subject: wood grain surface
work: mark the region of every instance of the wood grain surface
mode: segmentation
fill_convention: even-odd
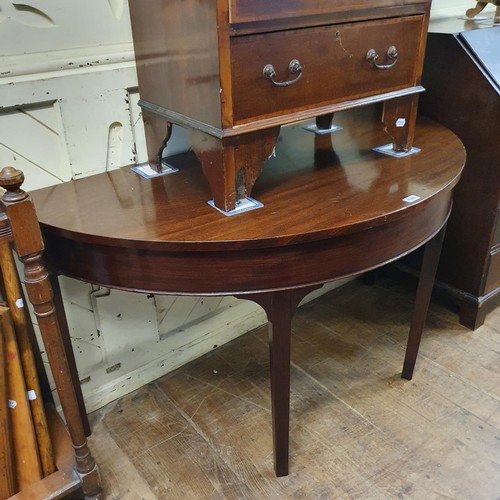
[[[392,272],[370,287],[357,280],[299,309],[292,326],[291,456],[289,477],[275,478],[272,469],[268,352],[265,327],[248,334],[113,403],[91,415],[94,432],[90,444],[101,469],[104,491],[109,498],[183,499],[228,498],[254,499],[271,498],[371,499],[406,498],[496,498],[500,489],[500,440],[499,307],[488,317],[485,325],[473,333],[458,324],[455,313],[440,295],[431,305],[428,327],[418,362],[419,376],[412,381],[401,380],[400,371],[416,285],[408,276]]]
[[[500,31],[497,26],[479,30],[469,30],[469,24],[457,19],[448,19],[446,23],[437,23],[437,33],[430,33],[424,73],[424,85],[428,90],[422,97],[421,111],[448,127],[461,138],[467,150],[467,160],[461,181],[457,186],[454,202],[454,210],[449,222],[443,248],[443,257],[438,270],[438,278],[459,301],[462,323],[472,329],[482,324],[491,299],[500,294],[500,176],[499,172],[500,142],[496,139],[500,134],[500,81],[491,76],[500,74],[498,57],[493,56],[500,43]],[[453,85],[458,76],[461,85]],[[479,51],[480,57],[474,55],[474,50]],[[474,44],[469,45],[468,36]],[[487,57],[488,50],[493,57]]]
[[[29,403],[37,440],[37,447],[44,477],[55,472],[55,466],[52,446],[47,423],[34,354],[33,347],[38,348],[38,345],[32,346],[29,336],[28,325],[29,317],[24,306],[24,302],[19,278],[9,242],[1,241],[0,246],[0,264],[6,297],[15,331],[17,340],[26,388],[30,395]]]
[[[4,334],[1,322],[0,323],[0,498],[4,499],[13,495],[16,491],[16,477],[15,473],[13,440],[12,437],[10,411],[9,406],[8,387],[6,365],[6,354]]]
[[[423,15],[359,23],[352,23],[276,32],[235,38],[231,40],[231,70],[234,80],[239,83],[233,87],[234,120],[236,124],[252,121],[256,118],[278,116],[302,110],[413,87],[420,83],[421,70],[422,34],[425,19]],[[286,81],[295,78],[288,72],[288,64],[295,58],[303,65],[302,76],[298,82],[286,87],[277,87],[265,78],[256,79],[255,75],[261,75],[266,64],[272,64],[277,74],[276,81]],[[391,69],[377,70],[366,59],[367,52],[373,48],[379,55],[378,64],[390,64],[385,54],[391,45],[398,49],[397,63]]]
[[[44,234],[56,233],[82,242],[119,246],[202,251],[220,248],[221,242],[225,249],[269,247],[316,240],[368,228],[399,218],[405,212],[415,210],[429,202],[429,198],[442,191],[450,190],[457,181],[465,159],[463,147],[455,135],[433,122],[423,120],[417,128],[416,144],[423,150],[418,154],[404,158],[393,158],[373,152],[371,148],[388,142],[379,122],[380,113],[374,108],[361,108],[336,114],[336,123],[343,125],[345,130],[332,135],[333,152],[320,158],[314,155],[314,136],[297,125],[292,126],[280,137],[275,158],[270,158],[255,186],[254,197],[264,204],[264,208],[227,219],[207,204],[210,194],[198,162],[191,153],[171,158],[172,163],[181,168],[178,173],[147,180],[125,168],[31,192]],[[411,194],[422,197],[418,204],[408,205],[402,199]],[[60,210],[62,199],[66,210]]]
[[[73,384],[71,369],[66,356],[66,346],[62,339],[48,274],[42,259],[44,245],[34,205],[28,194],[22,188],[24,173],[12,167],[4,167],[0,173],[0,184],[4,190],[1,201],[10,226],[13,246],[21,262],[23,270],[23,280],[42,338],[74,450],[74,465],[85,496],[97,500],[101,498],[98,470],[87,445],[84,426],[80,416],[80,408]],[[9,381],[9,396],[16,404],[12,406],[12,414],[14,446],[16,451],[16,467],[20,489],[32,485],[36,488],[42,476],[36,441],[17,344],[8,308],[0,308],[0,314],[7,340],[7,373]],[[69,484],[73,484],[73,478],[67,477]]]
[[[29,403],[27,395],[22,363],[13,323],[9,308],[0,306],[0,320],[5,341],[6,367],[12,435],[17,485],[20,490],[34,483],[43,477],[36,436]]]
[[[264,0],[229,0],[230,10],[230,23],[244,23],[284,19],[331,14],[339,15],[347,13],[352,16],[354,11],[358,10],[358,19],[363,19],[363,16],[371,18],[384,15],[384,10],[395,9],[400,9],[406,6],[416,4],[415,0],[376,0],[360,1],[342,0],[334,2],[327,0],[317,0],[313,2],[305,0],[278,0],[271,3]]]
[[[434,123],[425,120],[417,128],[417,142],[422,152],[405,158],[393,158],[371,151],[371,145],[386,142],[377,110],[364,108],[336,115],[336,121],[344,126],[344,130],[333,136],[331,144],[315,142],[314,136],[297,125],[289,128],[279,141],[276,157],[269,160],[255,186],[255,197],[265,205],[262,209],[227,218],[207,204],[208,191],[197,160],[189,153],[177,157],[178,173],[147,181],[127,168],[34,192],[33,196],[46,241],[45,259],[56,272],[94,283],[123,289],[174,294],[231,294],[314,285],[379,266],[423,244],[439,230],[449,214],[452,189],[458,180],[464,161],[464,148],[452,133]],[[417,197],[415,202],[404,201],[410,195]]]

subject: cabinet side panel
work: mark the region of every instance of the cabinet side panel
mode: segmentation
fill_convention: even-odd
[[[140,93],[143,100],[219,128],[221,123],[219,65],[216,8],[216,0],[129,0]]]
[[[480,68],[466,52],[453,35],[429,34],[423,77],[423,84],[427,91],[422,95],[419,109],[425,114],[447,126],[462,140],[467,152],[467,159],[462,177],[455,190],[453,211],[449,220],[438,275],[440,280],[477,297],[483,295],[489,270],[488,266],[499,200],[498,159],[500,155],[500,120],[500,101],[498,93],[483,75]]]

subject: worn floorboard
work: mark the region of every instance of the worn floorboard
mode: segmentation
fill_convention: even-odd
[[[457,316],[445,299],[439,296],[433,301],[412,382],[400,378],[415,286],[413,280],[393,270],[368,287],[358,279],[300,308],[293,322],[290,475],[276,479],[273,471],[267,339],[266,327],[255,330],[92,414],[91,448],[100,467],[106,498],[113,499],[397,499],[500,499],[500,307],[489,313],[485,325],[472,333],[458,324]]]

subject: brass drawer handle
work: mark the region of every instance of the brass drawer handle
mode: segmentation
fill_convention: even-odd
[[[272,64],[268,64],[264,67],[262,72],[263,76],[271,81],[275,85],[280,87],[284,87],[289,86],[297,82],[301,78],[302,74],[302,68],[301,64],[296,58],[290,61],[288,68],[289,72],[293,75],[297,75],[294,79],[286,81],[281,82],[275,81],[276,74],[275,70]]]
[[[379,57],[375,49],[370,49],[367,53],[366,57],[367,61],[371,63],[375,68],[383,70],[392,68],[397,62],[398,56],[397,48],[394,46],[390,46],[386,54],[388,59],[393,61],[389,64],[376,64]]]

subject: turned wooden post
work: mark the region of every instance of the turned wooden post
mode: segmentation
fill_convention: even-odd
[[[43,477],[47,476],[55,471],[55,466],[51,441],[43,404],[42,393],[39,382],[36,362],[32,347],[28,329],[28,317],[23,302],[23,297],[15,264],[10,245],[12,237],[10,224],[6,214],[0,213],[0,226],[5,237],[0,240],[0,265],[4,288],[3,293],[9,307],[16,335],[26,386],[26,390],[30,391],[29,405],[31,410],[42,469]]]
[[[76,471],[81,480],[83,493],[88,500],[101,498],[100,478],[97,467],[88,447],[83,425],[80,417],[78,404],[53,301],[53,295],[48,273],[42,261],[42,254],[44,247],[41,233],[33,204],[28,194],[20,188],[25,178],[22,172],[11,167],[5,167],[0,173],[0,186],[7,190],[1,199],[10,222],[15,250],[24,266],[24,281],[29,299],[32,304],[45,347],[75,453]]]

